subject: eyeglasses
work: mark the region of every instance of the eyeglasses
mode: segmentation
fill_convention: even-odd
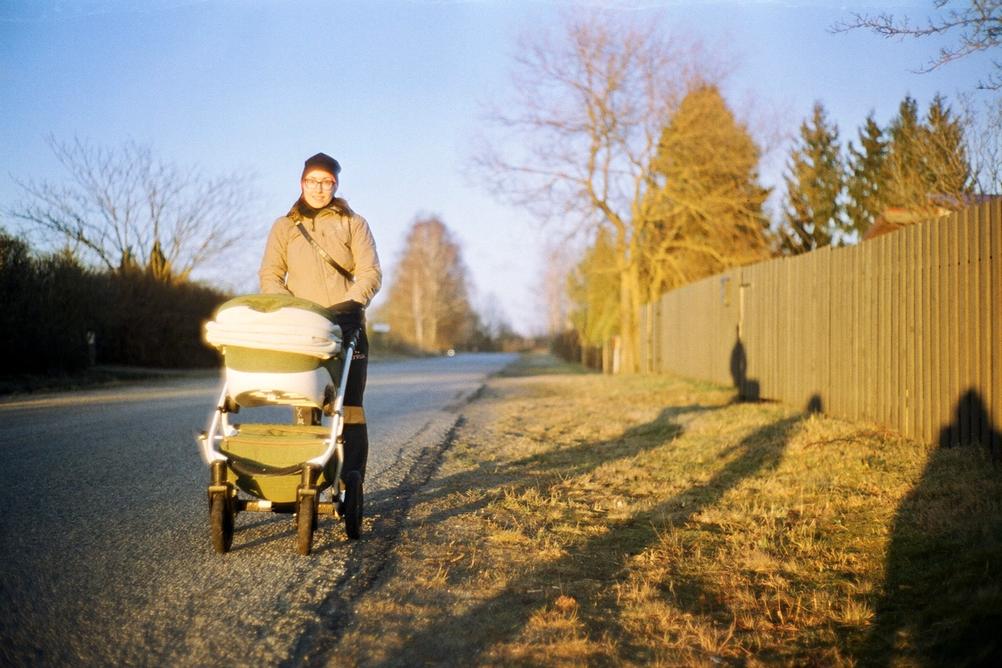
[[[336,182],[332,179],[319,180],[310,178],[308,179],[303,179],[303,185],[307,188],[314,190],[321,190],[328,191],[332,190]]]

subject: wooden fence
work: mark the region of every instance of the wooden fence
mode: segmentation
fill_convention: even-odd
[[[641,368],[651,372],[667,371],[738,387],[743,396],[777,400],[852,419],[877,422],[921,441],[944,444],[979,441],[1000,452],[1002,421],[1002,201],[994,200],[933,221],[917,224],[851,247],[829,248],[728,271],[665,294],[659,302],[646,307],[641,319]]]

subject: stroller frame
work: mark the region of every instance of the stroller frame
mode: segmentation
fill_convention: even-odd
[[[239,406],[229,395],[229,383],[224,384],[207,430],[196,437],[203,459],[210,468],[210,483],[207,488],[213,546],[218,553],[226,553],[231,549],[236,515],[241,512],[294,513],[297,527],[297,552],[306,556],[310,553],[319,515],[330,515],[336,520],[344,519],[347,536],[355,540],[361,535],[362,491],[360,474],[356,471],[350,472],[343,481],[341,477],[344,461],[344,402],[348,376],[359,336],[357,331],[351,335],[342,349],[343,363],[333,399],[324,409],[331,417],[330,429],[322,431],[321,425],[253,425],[281,429],[284,435],[299,435],[315,443],[319,440],[324,448],[320,454],[294,465],[280,467],[247,461],[222,449],[228,440],[240,436],[241,426],[231,424],[228,415],[239,411]],[[245,482],[262,478],[298,478],[294,501],[273,502],[258,490],[249,490]],[[333,487],[331,502],[321,502],[319,494],[329,486]],[[255,499],[239,498],[239,489],[259,498]]]

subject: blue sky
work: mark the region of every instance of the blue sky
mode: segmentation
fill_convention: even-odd
[[[544,234],[525,212],[498,203],[466,176],[464,169],[480,119],[481,103],[508,96],[510,60],[518,32],[556,22],[563,2],[538,0],[347,0],[340,2],[257,0],[75,0],[0,0],[0,210],[19,198],[12,178],[58,178],[58,167],[44,140],[49,135],[113,146],[129,140],[151,145],[160,157],[216,174],[243,168],[256,174],[260,198],[248,206],[247,244],[224,265],[218,262],[201,273],[208,280],[224,277],[235,288],[252,290],[267,227],[296,199],[302,160],[321,149],[337,157],[343,165],[341,192],[371,223],[385,267],[392,270],[408,227],[418,213],[437,213],[460,239],[478,295],[495,294],[517,328],[530,332],[539,321]],[[726,91],[740,115],[747,100],[755,100],[756,115],[773,118],[792,135],[816,99],[825,103],[845,139],[852,138],[870,110],[886,124],[906,93],[916,97],[923,109],[935,93],[970,92],[991,64],[986,57],[971,58],[929,74],[913,73],[936,52],[932,42],[891,42],[867,33],[831,34],[828,27],[854,10],[926,16],[933,2],[728,1],[684,2],[590,2],[699,35],[737,64]],[[778,185],[783,156],[780,152],[762,172],[767,185]]]

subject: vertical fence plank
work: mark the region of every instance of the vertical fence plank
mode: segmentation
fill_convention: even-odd
[[[828,358],[830,370],[829,382],[825,399],[826,409],[835,415],[844,415],[843,391],[844,355],[843,343],[848,332],[844,332],[841,338],[833,332],[834,323],[838,322],[845,323],[844,312],[845,289],[848,277],[842,269],[844,254],[840,249],[834,249],[831,254],[829,269],[829,277],[824,290],[831,306],[828,324]]]
[[[944,241],[943,228],[938,222],[928,223],[931,233],[930,237],[929,256],[930,260],[931,318],[930,378],[930,440],[936,440],[942,427],[941,414],[941,399],[943,392],[942,355],[944,328],[943,288],[944,264]]]
[[[876,404],[877,412],[876,416],[878,422],[885,425],[889,424],[888,411],[888,397],[890,393],[889,378],[891,367],[889,360],[889,351],[892,344],[891,340],[893,323],[891,318],[890,297],[891,271],[890,252],[890,235],[885,235],[879,238],[879,252],[876,259],[876,268],[880,277],[878,297],[879,309],[875,325],[879,335],[880,345],[876,362],[878,383],[874,397]]]
[[[951,321],[949,329],[950,337],[950,395],[948,402],[950,409],[949,419],[950,423],[950,446],[960,446],[960,421],[956,419],[955,407],[960,399],[960,373],[964,358],[961,348],[960,327],[961,311],[960,260],[960,240],[962,236],[955,213],[942,221],[950,226],[950,242],[948,247],[950,266],[950,315]]]
[[[970,370],[968,364],[968,325],[970,314],[968,307],[968,270],[967,263],[969,250],[967,230],[965,217],[959,214],[954,214],[957,236],[957,285],[955,299],[957,306],[957,320],[955,324],[956,339],[956,381],[954,403],[954,420],[958,428],[958,441],[962,443],[970,441],[970,415],[967,409],[965,396],[969,388],[967,384]]]
[[[920,235],[920,255],[922,290],[922,318],[923,336],[921,381],[922,385],[922,403],[921,407],[923,440],[928,443],[932,441],[932,424],[931,407],[932,385],[932,347],[934,312],[932,281],[932,271],[930,258],[931,238],[931,225],[923,223]]]
[[[978,209],[978,236],[979,256],[978,307],[979,315],[977,328],[979,332],[979,391],[986,409],[991,406],[995,390],[991,382],[993,357],[992,352],[992,339],[1002,334],[996,330],[993,337],[991,316],[992,310],[992,270],[991,233],[991,218],[990,203],[984,203]],[[986,414],[982,422],[979,441],[990,448],[991,430],[990,415]]]
[[[971,376],[968,384],[975,390],[975,398],[970,405],[972,411],[970,429],[970,439],[974,442],[983,442],[982,432],[986,421],[978,411],[976,403],[978,396],[983,400],[985,389],[982,382],[982,372],[984,361],[981,356],[982,348],[981,342],[985,334],[981,326],[981,286],[982,282],[981,241],[981,223],[980,206],[967,211],[968,222],[970,253],[969,282],[971,315],[969,319],[970,336],[968,356]]]
[[[914,333],[913,342],[913,353],[911,361],[912,413],[912,426],[913,438],[922,438],[922,429],[921,398],[923,394],[921,371],[923,365],[922,354],[924,335],[922,324],[922,278],[921,255],[921,227],[917,226],[910,238],[909,255],[911,266],[910,279],[912,311]]]
[[[875,292],[876,304],[876,311],[873,324],[876,336],[874,340],[877,344],[873,370],[875,374],[876,381],[871,399],[874,405],[874,421],[884,424],[888,423],[884,414],[885,380],[885,374],[887,370],[886,357],[886,347],[889,342],[890,330],[889,332],[890,318],[885,313],[888,289],[885,259],[888,235],[884,235],[876,239],[873,267],[877,277],[877,283]]]
[[[902,320],[900,313],[901,302],[898,287],[898,276],[900,272],[900,259],[897,255],[897,246],[901,236],[901,231],[885,236],[886,240],[883,261],[886,274],[885,311],[887,320],[882,325],[887,332],[884,362],[884,385],[882,393],[882,423],[899,430],[897,404],[901,389],[897,383],[898,365],[898,357],[897,352],[903,342],[901,330]]]
[[[867,269],[867,246],[860,246],[854,257],[857,280],[857,285],[854,291],[855,299],[854,309],[855,313],[856,331],[855,366],[854,364],[855,382],[854,413],[853,418],[859,420],[866,419],[865,411],[866,381],[868,371],[866,338],[868,333],[869,321],[868,307],[864,297],[866,287],[870,280]]]
[[[997,455],[1002,454],[1002,389],[1000,385],[1002,381],[1002,201],[996,200],[990,206],[991,250],[991,304],[992,322],[990,332],[992,344],[992,374],[989,385],[992,389],[991,403],[988,404],[993,431],[992,451]]]
[[[876,252],[874,256],[874,269],[878,277],[878,281],[876,293],[876,311],[873,324],[875,335],[874,341],[878,341],[877,356],[874,362],[874,371],[877,382],[871,400],[874,405],[875,414],[873,419],[882,424],[888,424],[884,414],[885,376],[888,372],[887,355],[886,350],[890,343],[890,319],[888,311],[888,300],[887,296],[889,291],[886,258],[888,236],[884,235],[877,240]]]
[[[899,400],[895,402],[899,429],[908,437],[914,437],[912,417],[914,398],[914,391],[911,380],[911,361],[914,356],[914,321],[913,304],[910,298],[909,281],[912,266],[909,251],[909,242],[916,229],[912,226],[898,233],[897,246],[897,255],[899,259],[897,286],[898,284],[899,314],[901,320],[902,346],[892,351],[897,361],[897,375],[896,382],[899,387],[898,394]]]
[[[953,409],[957,394],[957,335],[958,301],[956,297],[958,285],[957,278],[957,238],[956,227],[952,218],[948,217],[941,222],[946,232],[946,299],[945,336],[946,344],[943,368],[945,375],[944,390],[942,398],[942,418],[949,434],[949,442],[951,446],[959,445],[959,430],[953,421]]]
[[[977,283],[976,273],[974,269],[975,260],[975,231],[978,227],[971,208],[960,213],[964,246],[961,253],[961,281],[964,287],[963,314],[960,319],[963,324],[963,359],[964,367],[960,384],[960,391],[965,403],[961,418],[961,437],[966,444],[977,440],[973,435],[982,430],[978,417],[973,413],[974,405],[971,401],[971,391],[978,388],[978,373],[973,353],[977,350],[977,332],[974,325],[977,321],[978,313],[976,306],[977,294],[975,290]]]
[[[873,278],[870,271],[870,256],[873,244],[865,244],[860,247],[860,252],[857,258],[860,270],[861,284],[857,292],[859,300],[857,304],[860,326],[860,341],[858,351],[858,357],[859,379],[856,405],[857,411],[857,419],[872,420],[873,416],[868,409],[869,386],[872,381],[872,372],[869,361],[874,341],[871,337],[871,296],[873,292]]]
[[[908,230],[901,230],[891,235],[891,347],[888,351],[888,366],[891,370],[891,382],[887,388],[888,409],[889,413],[887,424],[900,431],[904,431],[904,405],[909,387],[903,382],[902,365],[904,361],[902,354],[907,351],[907,338],[905,334],[905,328],[908,324],[905,319],[905,301],[901,281],[905,271],[905,261],[902,243]]]
[[[949,420],[950,403],[952,394],[950,366],[951,354],[951,328],[950,324],[952,305],[949,297],[952,292],[951,281],[952,277],[951,256],[952,237],[946,221],[937,221],[936,226],[939,232],[940,244],[938,245],[940,274],[939,278],[940,302],[940,309],[938,317],[938,325],[940,332],[940,344],[937,351],[939,374],[939,384],[936,401],[937,401],[938,433],[942,433],[944,443],[950,443],[951,435]]]
[[[821,312],[821,320],[814,329],[819,332],[818,368],[820,372],[817,377],[815,390],[820,394],[826,407],[832,400],[831,388],[832,382],[831,341],[832,302],[826,287],[832,282],[831,268],[833,252],[833,248],[827,248],[823,257],[824,264],[822,272],[818,272],[815,282],[815,292]]]
[[[872,258],[876,249],[876,244],[864,244],[862,256],[865,281],[865,290],[861,295],[863,311],[864,334],[861,348],[862,362],[861,366],[863,374],[861,380],[860,415],[864,420],[873,421],[876,417],[872,410],[872,388],[875,382],[875,370],[876,366],[872,361],[879,340],[874,336],[875,332],[874,324],[876,305],[875,301],[876,287],[876,278],[874,274]]]
[[[977,435],[980,431],[980,420],[975,410],[974,398],[971,391],[978,389],[977,370],[975,355],[977,348],[977,312],[976,303],[977,299],[976,244],[976,210],[968,209],[958,214],[962,222],[963,228],[962,276],[964,314],[960,320],[964,330],[962,334],[964,366],[961,388],[964,398],[962,434],[964,442],[978,441]]]

